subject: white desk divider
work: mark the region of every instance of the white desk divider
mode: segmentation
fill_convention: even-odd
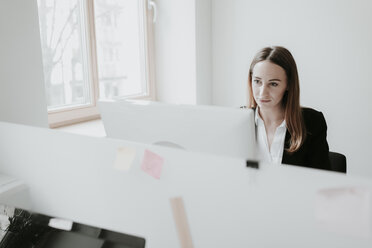
[[[258,170],[246,167],[246,160],[199,153],[193,153],[175,149],[106,138],[91,137],[67,133],[60,131],[0,122],[0,172],[14,177],[24,182],[28,187],[33,210],[45,214],[86,224],[135,235],[146,238],[146,248],[171,247],[181,247],[171,206],[170,199],[174,197],[182,197],[194,247],[372,247],[371,236],[360,238],[350,235],[324,230],[318,226],[315,213],[317,194],[323,189],[357,187],[361,185],[367,189],[372,190],[372,179],[352,177],[331,172],[292,166],[275,166],[261,163]],[[160,180],[146,174],[141,168],[142,158],[146,149],[164,158]],[[114,168],[118,147],[131,147],[137,151],[131,167],[129,171],[121,171]]]

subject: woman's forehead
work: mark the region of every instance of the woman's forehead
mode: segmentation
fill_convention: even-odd
[[[266,77],[264,78],[271,77],[275,77],[280,78],[282,79],[286,77],[286,74],[284,69],[280,66],[269,61],[265,60],[266,61],[261,61],[256,64],[253,69],[253,76],[260,77]]]

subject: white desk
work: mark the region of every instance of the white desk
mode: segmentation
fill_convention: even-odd
[[[243,160],[185,152],[163,147],[158,147],[111,139],[82,136],[51,130],[5,123],[0,123],[0,173],[5,173],[19,178],[29,186],[33,209],[38,212],[108,229],[146,237],[147,247],[180,247],[168,198],[175,196],[182,196],[184,200],[192,237],[195,247],[372,247],[372,238],[359,238],[325,231],[317,225],[314,214],[315,197],[318,190],[329,187],[364,186],[372,189],[372,180],[353,178],[341,174],[289,166],[274,166],[263,165],[258,171],[246,168]],[[161,155],[165,158],[161,179],[157,180],[144,173],[140,168],[140,162],[143,150],[147,148]],[[116,154],[116,149],[121,146],[131,146],[138,150],[135,164],[128,173],[115,170],[113,166]]]
[[[0,175],[0,202],[6,202],[13,205],[22,205],[27,206],[28,198],[28,190],[26,185],[21,181],[16,179],[16,178],[1,174]]]

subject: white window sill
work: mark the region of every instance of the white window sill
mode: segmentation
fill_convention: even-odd
[[[66,132],[84,135],[98,137],[106,137],[106,135],[104,127],[101,119],[95,119],[97,120],[93,120],[79,123],[67,126],[65,126],[56,128],[54,129],[64,131]]]

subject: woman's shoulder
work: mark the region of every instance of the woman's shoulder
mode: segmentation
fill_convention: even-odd
[[[311,132],[311,131],[315,132],[324,128],[327,128],[326,122],[324,116],[322,112],[314,109],[313,108],[303,107],[301,109],[306,128]]]
[[[308,119],[309,117],[310,119],[317,118],[324,118],[324,116],[322,112],[314,109],[313,108],[305,107],[301,107],[302,112],[303,116],[303,117]]]

